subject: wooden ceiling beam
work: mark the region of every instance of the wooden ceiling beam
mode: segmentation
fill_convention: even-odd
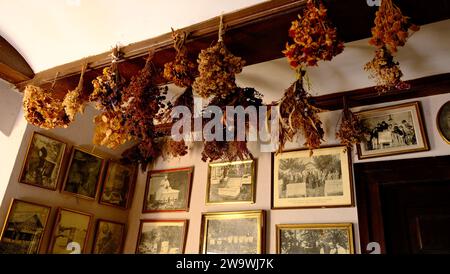
[[[21,82],[30,80],[34,77],[34,73],[29,65],[22,56],[7,40],[0,36],[0,77],[9,82],[13,84],[17,84]]]

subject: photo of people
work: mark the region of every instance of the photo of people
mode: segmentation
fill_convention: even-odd
[[[122,249],[122,244],[124,236],[125,225],[120,223],[113,222],[102,220],[98,220],[97,228],[93,248],[93,254],[120,254]]]
[[[124,165],[118,162],[109,162],[108,169],[105,178],[101,194],[100,202],[104,204],[116,206],[123,208],[127,208],[128,204],[131,199],[131,195],[133,190],[135,177],[136,167],[132,165]]]

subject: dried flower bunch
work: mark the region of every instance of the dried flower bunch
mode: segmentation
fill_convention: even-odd
[[[342,120],[340,126],[335,137],[339,139],[341,144],[351,148],[355,144],[357,144],[364,140],[364,131],[365,133],[364,127],[357,115],[355,115],[352,111],[345,107],[343,111]]]
[[[172,82],[176,85],[180,87],[186,87],[191,86],[194,80],[194,76],[196,72],[196,67],[195,63],[191,61],[188,57],[188,52],[185,43],[186,37],[186,33],[182,32],[174,32],[172,29],[172,36],[174,40],[174,47],[177,52],[175,60],[164,65],[164,71],[163,75],[165,79]]]
[[[279,103],[279,118],[280,124],[279,128],[280,134],[279,136],[280,144],[278,152],[282,152],[287,141],[293,141],[294,136],[300,133],[302,133],[305,139],[304,145],[308,147],[311,151],[314,149],[319,148],[324,135],[324,131],[322,127],[322,123],[318,115],[321,110],[313,106],[310,102],[310,94],[304,89],[303,84],[304,71],[302,71],[300,78],[287,89],[283,97]]]
[[[242,58],[234,56],[226,47],[223,41],[219,40],[216,44],[200,52],[198,59],[198,66],[199,76],[194,80],[193,87],[198,94],[204,98],[208,98],[214,96],[224,97],[236,90],[235,75],[241,72],[245,62]]]
[[[327,16],[327,10],[323,4],[321,3],[317,5],[315,0],[308,0],[306,7],[298,20],[293,21],[288,35],[294,40],[293,44],[287,43],[286,48],[283,52],[287,58],[292,68],[297,69],[298,67],[309,66],[313,66],[317,65],[318,61],[325,60],[330,60],[335,56],[342,52],[344,47],[343,43],[337,39],[337,31],[330,21]]]
[[[184,156],[189,153],[188,152],[188,147],[185,142],[184,140],[179,141],[175,141],[170,137],[166,137],[160,142],[162,143],[161,148],[161,152],[164,159],[167,159],[180,157]]]
[[[375,21],[375,26],[371,29],[372,37],[369,41],[369,44],[373,45],[379,48],[385,47],[392,53],[397,52],[397,47],[404,46],[410,34],[409,31],[415,32],[419,30],[419,26],[413,24],[409,21],[409,17],[404,16],[399,8],[390,0],[383,0],[376,14]]]
[[[69,117],[70,121],[73,121],[75,117],[78,112],[83,113],[86,101],[84,97],[83,96],[83,79],[86,68],[86,64],[82,69],[81,72],[80,79],[77,87],[66,94],[62,103],[65,111]]]
[[[92,81],[94,89],[89,97],[89,101],[93,102],[94,100],[96,103],[96,108],[100,110],[109,111],[119,111],[122,100],[122,91],[126,83],[125,79],[121,77],[117,68],[117,64],[113,63],[110,67],[103,68],[103,74]]]
[[[121,156],[122,156],[121,161],[126,164],[140,164],[142,172],[146,171],[148,164],[153,162],[161,155],[161,151],[158,143],[156,143],[152,138],[147,140],[143,141],[124,151]]]
[[[124,144],[131,139],[126,130],[124,126],[124,122],[121,115],[116,112],[104,112],[94,118],[95,127],[95,131],[93,139],[94,144],[103,146],[107,147],[111,149],[115,149]]]
[[[24,115],[26,120],[31,124],[44,129],[52,129],[58,127],[66,127],[69,125],[70,121],[69,117],[64,110],[62,101],[54,97],[52,90],[46,90],[33,85],[27,85],[24,91],[23,103]]]

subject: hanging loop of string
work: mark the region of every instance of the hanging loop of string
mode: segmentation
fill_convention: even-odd
[[[87,69],[87,65],[88,66],[87,62],[85,63],[84,63],[81,69],[80,80],[79,78],[78,88],[81,89],[83,85],[84,77],[84,75]]]
[[[172,37],[174,41],[174,47],[178,54],[179,53],[183,50],[184,45],[187,38],[187,33],[183,31],[179,32],[177,32],[172,28],[171,27],[172,33]]]
[[[223,20],[223,12],[220,16],[219,30],[218,33],[218,42],[223,42],[224,27]]]
[[[56,84],[57,79],[60,73],[58,72],[57,72],[52,83],[51,87],[51,91],[53,91]]]

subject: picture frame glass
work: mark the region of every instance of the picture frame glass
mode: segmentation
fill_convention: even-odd
[[[447,101],[440,109],[438,113],[437,120],[437,124],[440,134],[445,141],[449,144],[450,144],[450,101]]]
[[[210,163],[208,166],[208,177],[206,203],[209,204],[247,203],[253,203],[255,199],[255,167],[254,160],[247,160],[245,161],[239,161],[223,163]]]
[[[311,156],[309,150],[303,150],[284,152],[273,156],[273,180],[272,185],[273,191],[272,196],[274,208],[326,207],[341,206],[349,206],[353,205],[353,193],[349,149],[343,146],[337,147],[332,147],[315,149]]]
[[[0,254],[35,254],[39,253],[40,244],[41,244],[46,227],[48,218],[50,213],[50,207],[45,206],[14,199],[11,204],[2,232],[0,242]]]
[[[34,132],[31,139],[22,171],[20,182],[23,183],[53,190],[56,190],[60,176],[62,162],[65,154],[66,147],[65,143],[38,133]]]
[[[134,185],[136,166],[132,165],[126,165],[116,162],[110,162],[108,166],[101,193],[100,199],[100,203],[115,206],[123,208],[127,208],[130,200],[132,199],[132,193]]]
[[[187,221],[141,221],[140,233],[138,241],[136,253],[139,254],[183,254],[186,234],[187,225]]]
[[[189,211],[190,188],[191,190],[193,168],[181,168],[179,169],[150,171],[148,174],[145,199],[143,207],[143,212],[174,211]]]
[[[95,238],[93,246],[93,254],[121,254],[123,242],[125,230],[125,225],[120,223],[112,222],[103,220],[99,220],[97,226]]]

